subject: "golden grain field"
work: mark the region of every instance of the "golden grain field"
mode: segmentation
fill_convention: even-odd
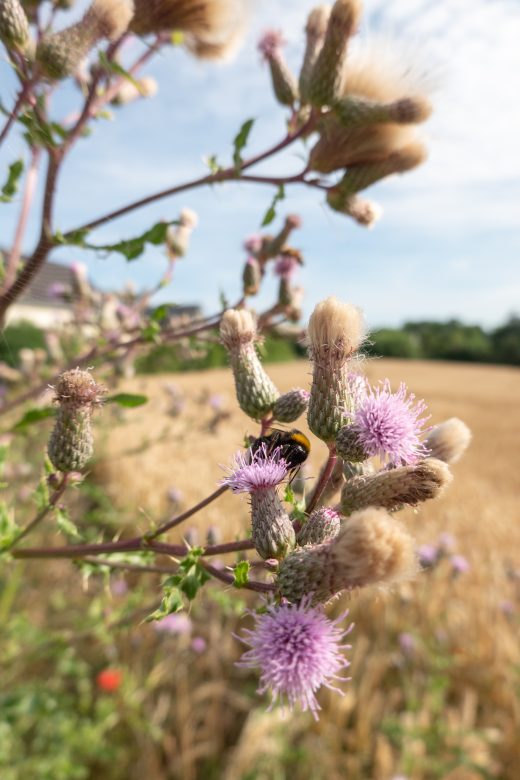
[[[456,577],[446,561],[414,582],[387,594],[370,588],[348,601],[356,626],[352,636],[352,681],[344,685],[344,697],[325,692],[320,696],[323,712],[317,724],[306,714],[283,720],[278,713],[265,713],[263,701],[252,711],[242,692],[246,678],[231,667],[240,650],[226,634],[231,624],[223,620],[208,623],[208,637],[215,644],[207,659],[198,659],[188,671],[162,665],[162,674],[171,674],[176,700],[170,703],[163,748],[170,757],[167,770],[149,766],[150,778],[204,778],[201,766],[217,765],[214,776],[232,780],[343,780],[387,780],[402,775],[413,780],[494,778],[509,780],[520,779],[520,530],[519,503],[520,373],[512,368],[422,361],[380,360],[367,363],[364,370],[372,380],[388,376],[395,386],[401,379],[430,406],[432,424],[457,415],[472,428],[473,442],[463,459],[453,467],[455,479],[443,497],[414,511],[400,513],[420,544],[435,541],[442,531],[455,536],[456,552],[470,560],[471,570]],[[101,456],[94,470],[132,525],[142,530],[171,511],[165,492],[173,486],[182,492],[182,505],[187,507],[210,493],[246,433],[256,433],[253,425],[236,407],[231,374],[228,370],[129,380],[125,389],[150,395],[147,406],[123,412],[124,424],[111,430],[108,419],[101,420]],[[247,503],[243,496],[225,495],[193,519],[203,541],[206,527],[217,526],[226,541],[247,528]],[[304,361],[267,367],[281,391],[309,384],[309,363]],[[180,416],[167,415],[170,399],[163,385],[174,382],[185,406]],[[207,398],[217,395],[227,416],[212,433],[209,428],[214,415]],[[326,449],[315,438],[307,476],[315,476]],[[402,654],[401,634],[413,635],[413,652]],[[175,529],[168,540],[180,540],[182,531]],[[187,693],[187,676],[196,692]]]

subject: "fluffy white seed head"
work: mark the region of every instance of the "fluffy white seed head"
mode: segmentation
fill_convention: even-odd
[[[133,0],[94,0],[86,15],[97,25],[101,36],[111,40],[115,40],[121,36],[127,29],[130,23],[134,13],[134,5]]]
[[[341,302],[333,295],[316,305],[309,321],[308,332],[308,339],[312,355],[317,355],[324,349],[343,353],[346,357],[358,349],[366,335],[366,329],[361,309],[351,304]]]
[[[222,341],[227,348],[231,350],[239,348],[241,346],[254,343],[257,336],[256,322],[251,312],[244,309],[236,310],[232,309],[225,312],[221,320],[220,329],[220,334]]]
[[[432,457],[449,464],[457,462],[470,444],[472,434],[469,428],[463,421],[458,418],[451,418],[434,427],[428,436],[425,442],[425,446],[429,449]]]

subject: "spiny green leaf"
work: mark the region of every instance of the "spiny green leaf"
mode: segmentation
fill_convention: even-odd
[[[14,519],[14,513],[5,502],[0,502],[0,551],[9,549],[18,536],[20,530]]]
[[[45,509],[49,506],[50,493],[49,495],[49,488],[46,476],[44,475],[40,480],[40,481],[34,492],[32,497],[36,506],[39,512]]]
[[[148,402],[148,397],[140,394],[120,393],[108,397],[105,399],[105,403],[114,403],[124,407],[132,408],[144,405]]]
[[[209,155],[204,161],[207,166],[212,174],[216,173],[223,169],[221,165],[218,162],[216,155]]]
[[[59,230],[54,234],[53,239],[56,244],[63,245],[69,245],[81,247],[86,247],[87,245],[85,239],[89,232],[88,230],[77,230],[63,235]]]
[[[11,201],[18,189],[19,181],[24,169],[24,163],[22,159],[18,159],[9,166],[9,171],[7,180],[1,189],[0,202],[7,203]]]
[[[241,155],[242,149],[246,146],[250,132],[254,123],[255,119],[247,119],[242,125],[238,133],[234,139],[233,163],[236,171],[239,172],[243,162]]]
[[[250,565],[248,561],[241,561],[235,565],[233,572],[234,580],[233,585],[237,588],[241,588],[245,586],[249,581],[249,577]]]
[[[71,539],[78,540],[82,540],[82,536],[74,523],[71,519],[66,509],[62,507],[55,507],[54,513],[58,529],[66,536]]]
[[[50,406],[49,407],[37,408],[28,410],[16,424],[12,428],[13,431],[20,431],[24,430],[31,425],[53,416],[55,416],[55,408]]]
[[[263,218],[261,225],[263,227],[268,225],[275,219],[276,215],[276,207],[279,202],[285,198],[285,189],[283,184],[280,184],[270,206],[266,212]]]

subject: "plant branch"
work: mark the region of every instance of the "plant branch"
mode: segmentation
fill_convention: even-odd
[[[287,134],[284,139],[267,150],[244,161],[238,173],[234,166],[223,169],[158,192],[140,199],[89,222],[66,232],[63,236],[66,238],[79,231],[89,231],[128,213],[162,199],[207,184],[214,184],[232,180],[242,180],[270,184],[290,183],[292,181],[304,181],[303,173],[296,176],[282,177],[241,177],[241,172],[276,154],[287,147],[311,129],[311,120],[304,125],[296,132]]]
[[[36,187],[38,176],[38,171],[41,155],[41,147],[33,147],[31,151],[31,159],[26,178],[24,191],[20,213],[13,243],[10,254],[8,259],[5,278],[2,287],[2,291],[6,291],[13,283],[16,277],[16,272],[22,249],[22,245]]]
[[[12,549],[16,544],[24,538],[39,525],[48,514],[55,506],[65,491],[68,483],[68,474],[64,473],[61,482],[56,489],[50,498],[48,503],[20,532],[16,537],[4,550],[4,551]]]
[[[14,105],[0,134],[0,146],[7,136],[13,124],[16,120],[24,104],[29,96],[33,84],[30,80],[23,83]]]
[[[205,561],[200,561],[205,570],[213,577],[228,585],[234,585],[234,578],[232,574],[229,574],[210,564]],[[250,580],[240,587],[257,592],[264,593],[272,593],[276,591],[276,586],[271,583],[264,583]]]
[[[317,505],[332,475],[337,458],[337,456],[334,443],[333,445],[329,445],[329,453],[328,458],[311,495],[305,511],[310,514]]]
[[[174,517],[167,522],[158,527],[156,530],[146,535],[146,539],[150,541],[157,538],[157,537],[180,524],[192,516],[211,503],[228,490],[228,485],[223,485],[218,488],[211,494],[189,509],[182,513]]]

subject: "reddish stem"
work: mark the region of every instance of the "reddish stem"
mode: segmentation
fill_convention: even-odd
[[[184,512],[174,517],[167,522],[160,526],[153,532],[146,535],[147,540],[152,540],[171,529],[179,525],[187,519],[211,503],[228,490],[228,485],[223,485],[197,504]]]
[[[306,508],[306,511],[309,515],[317,505],[321,496],[327,485],[332,475],[337,458],[336,450],[334,444],[330,444],[328,459],[310,498],[309,502]]]
[[[15,235],[8,261],[2,290],[5,291],[11,286],[16,276],[16,271],[21,255],[22,245],[38,178],[38,171],[41,155],[41,148],[35,146],[31,152],[31,162],[27,173],[22,203]]]

